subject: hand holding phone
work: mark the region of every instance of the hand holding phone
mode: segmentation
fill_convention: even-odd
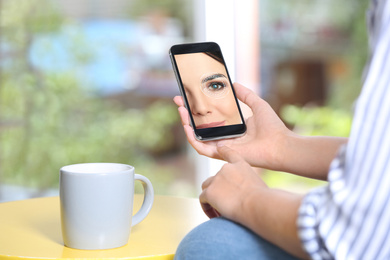
[[[185,106],[189,113],[191,124],[197,139],[202,141],[213,140],[242,136],[246,132],[246,127],[239,104],[234,91],[220,48],[216,43],[208,42],[204,43],[184,44],[172,46],[170,50],[170,56]]]

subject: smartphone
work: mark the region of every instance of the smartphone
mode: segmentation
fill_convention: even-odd
[[[246,131],[246,126],[224,59],[220,48],[218,44],[213,42],[202,42],[200,43],[195,43],[175,45],[171,47],[169,53],[174,71],[185,106],[189,113],[191,126],[194,130],[195,136],[198,140],[203,141],[232,138],[244,135]]]

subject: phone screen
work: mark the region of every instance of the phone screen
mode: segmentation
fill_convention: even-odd
[[[176,53],[172,53],[176,67],[176,75],[181,86],[181,90],[191,117],[193,128],[197,130],[198,136],[202,140],[202,133],[206,133],[201,129],[208,129],[208,135],[212,131],[209,129],[214,129],[211,135],[209,139],[225,137],[240,134],[245,127],[243,119],[225,63],[221,52],[218,45],[211,43],[202,43],[195,48],[190,48],[186,51],[182,48],[180,52]],[[221,132],[216,132],[214,128],[217,128]],[[238,127],[240,129],[237,133]]]

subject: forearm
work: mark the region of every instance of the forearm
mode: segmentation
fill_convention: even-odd
[[[264,188],[258,190],[248,197],[243,206],[243,210],[238,218],[239,222],[267,240],[288,252],[300,258],[305,259],[308,257],[302,248],[300,240],[298,236],[296,220],[297,222],[298,210],[303,196],[269,188],[263,189]]]
[[[202,184],[202,192],[199,197],[203,209],[208,216],[212,218],[220,215],[239,223],[247,227],[264,238],[291,253],[300,257],[306,257],[297,234],[297,224],[298,210],[301,204],[303,196],[268,188],[264,182],[248,163],[243,159],[237,151],[233,150],[226,146],[217,148],[222,158],[228,162],[221,169],[216,175],[209,178]]]
[[[282,141],[281,148],[276,154],[274,161],[275,161],[275,165],[274,170],[276,170],[288,172],[302,176],[317,179],[326,180],[330,164],[333,159],[336,155],[341,145],[347,143],[348,139],[340,137],[331,137],[311,136],[309,137],[301,136],[291,133]]]

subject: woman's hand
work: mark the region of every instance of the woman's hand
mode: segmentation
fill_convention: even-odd
[[[235,82],[234,87],[238,99],[249,106],[253,113],[251,117],[246,120],[247,130],[245,135],[237,138],[214,141],[202,142],[197,140],[194,135],[193,130],[190,124],[188,111],[184,106],[182,97],[178,96],[174,97],[174,102],[178,105],[178,109],[180,116],[188,141],[199,154],[218,159],[222,159],[217,150],[217,146],[226,145],[237,151],[245,160],[253,166],[268,168],[273,168],[272,164],[277,164],[277,160],[276,156],[280,146],[279,144],[290,132],[269,105],[252,91]]]
[[[209,178],[203,183],[202,188],[203,190],[200,196],[200,201],[203,209],[207,216],[211,218],[221,216],[221,215],[232,220],[239,222],[241,219],[240,214],[244,213],[245,201],[253,196],[260,189],[268,188],[266,185],[258,175],[244,159],[235,151],[226,146],[221,147],[217,147],[217,151],[223,160],[228,161],[215,176]]]

